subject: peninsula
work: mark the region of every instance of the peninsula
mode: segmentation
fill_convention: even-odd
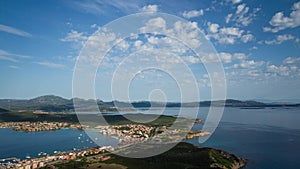
[[[162,115],[141,114],[137,113],[122,115],[112,115],[103,113],[102,115],[106,122],[106,125],[97,123],[98,114],[82,114],[83,119],[88,119],[80,124],[76,114],[65,112],[43,111],[39,105],[37,110],[19,110],[12,111],[11,109],[1,108],[0,117],[0,128],[12,128],[16,131],[35,132],[51,130],[58,130],[63,128],[86,129],[98,129],[100,134],[116,137],[119,141],[119,146],[115,147],[99,147],[76,151],[63,152],[56,154],[48,155],[38,158],[21,160],[16,158],[13,163],[9,162],[5,162],[1,163],[0,168],[80,168],[112,168],[142,168],[191,168],[241,168],[246,164],[246,160],[242,159],[223,151],[210,148],[205,148],[197,147],[188,143],[181,142],[176,146],[170,150],[160,155],[152,157],[140,159],[133,159],[121,157],[111,153],[109,151],[125,145],[134,145],[148,140],[154,138],[164,144],[168,144],[183,138],[188,139],[209,135],[209,132],[197,130],[189,131],[185,124],[202,123],[201,119],[192,120],[186,118]],[[147,123],[135,122],[128,120],[133,118],[146,120],[155,119]],[[175,120],[179,121],[181,127],[178,129],[171,127]]]

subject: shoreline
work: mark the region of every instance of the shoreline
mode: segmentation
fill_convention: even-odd
[[[87,129],[96,130],[99,134],[116,138],[119,142],[118,146],[114,147],[109,146],[110,150],[121,148],[125,145],[132,145],[150,140],[150,138],[157,140],[161,139],[161,143],[167,144],[176,141],[181,138],[181,141],[191,139],[195,137],[199,137],[204,136],[211,133],[203,131],[193,130],[191,131],[183,129],[170,129],[166,126],[149,126],[141,124],[131,124],[107,126],[100,126],[92,127],[86,126],[84,127],[77,123],[57,122],[50,122],[44,121],[42,122],[4,122],[0,123],[0,128],[12,128],[14,131],[35,132],[56,130],[60,130],[66,128],[80,130]],[[0,168],[4,166],[4,168],[16,168],[29,166],[32,168],[38,168],[54,164],[63,163],[80,158],[84,157],[86,156],[82,154],[93,155],[98,155],[103,148],[103,147],[97,148],[94,147],[80,150],[72,150],[50,155],[48,154],[42,157],[35,158],[22,160],[20,159],[15,159],[14,162],[0,163]],[[245,164],[238,162],[234,164],[236,169],[241,167],[239,166],[244,166]],[[103,156],[99,156],[98,159],[106,159],[111,157]],[[195,123],[201,123],[201,119],[197,119]],[[158,132],[160,135],[157,136]],[[218,166],[218,163],[215,164]]]
[[[122,148],[122,146],[113,147],[111,146],[103,146],[101,147],[93,147],[75,151],[73,150],[55,153],[46,155],[42,157],[27,159],[23,160],[16,158],[5,158],[15,161],[13,162],[1,163],[5,159],[1,159],[0,164],[0,169],[27,168],[34,168],[32,169],[48,167],[49,168],[56,168],[57,165],[66,165],[69,163],[77,162],[86,164],[88,166],[91,164],[100,163],[109,164],[107,165],[115,164],[119,165],[124,166],[123,163],[116,162],[112,163],[108,160],[116,158],[124,158],[114,154],[113,152],[119,148]],[[182,144],[185,144],[191,146],[187,150],[194,152],[196,149],[202,151],[208,151],[208,156],[211,160],[210,168],[228,168],[227,164],[223,163],[215,158],[223,158],[223,160],[227,160],[231,162],[230,168],[235,169],[243,168],[247,164],[247,160],[236,156],[225,151],[213,148],[204,147],[200,147],[189,143],[180,142],[180,143],[167,152],[172,151],[172,149],[175,149]],[[153,157],[163,156],[162,154]]]
[[[23,122],[1,122],[0,124],[0,128],[11,128],[15,131],[31,132],[48,131],[59,130],[65,128],[75,129],[82,130],[83,128],[83,126],[81,124],[77,123],[57,122],[46,122],[48,121],[34,122],[25,121]]]

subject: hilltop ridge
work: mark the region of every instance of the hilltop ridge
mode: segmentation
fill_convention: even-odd
[[[265,103],[251,100],[245,101],[237,100],[233,99],[210,101],[188,102],[183,103],[177,102],[166,102],[168,103],[160,102],[141,101],[131,102],[113,101],[105,102],[101,100],[75,98],[67,99],[59,96],[51,95],[44,95],[46,96],[41,96],[31,99],[26,100],[8,99],[0,99],[0,112],[5,110],[10,111],[21,111],[19,110],[28,111],[33,111],[40,110],[48,112],[70,112],[74,111],[74,102],[76,102],[76,108],[87,111],[97,110],[97,107],[95,107],[95,103],[101,111],[117,111],[116,107],[124,109],[134,107],[138,108],[161,107],[200,107],[216,106],[235,107],[256,108],[273,107],[291,107],[300,106],[300,104],[288,103]]]

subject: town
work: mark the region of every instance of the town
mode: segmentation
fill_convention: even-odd
[[[42,122],[4,122],[0,123],[0,128],[11,128],[16,131],[33,132],[43,131],[54,130],[58,130],[62,128],[67,128],[82,129],[82,125],[81,125],[77,123],[76,124],[64,122],[50,122],[44,121]]]
[[[97,148],[91,148],[78,151],[62,152],[58,153],[56,152],[52,155],[44,154],[43,157],[30,159],[30,158],[22,160],[15,158],[0,159],[0,169],[4,168],[33,169],[48,166],[53,166],[54,164],[67,162],[70,160],[77,160],[81,161],[82,157],[92,156],[94,158],[88,160],[94,160],[103,161],[108,159],[111,157],[104,152],[110,152],[122,147],[123,146],[141,143],[147,141],[151,141],[167,143],[179,141],[183,139],[191,139],[195,137],[199,137],[209,135],[210,133],[205,131],[201,131],[195,130],[191,131],[186,127],[171,128],[166,126],[150,126],[142,124],[126,124],[122,125],[100,126],[92,127],[100,132],[99,134],[105,135],[117,138],[120,144],[116,147],[108,146]],[[16,131],[33,132],[52,130],[58,130],[63,128],[86,129],[90,129],[90,126],[83,126],[77,123],[57,122],[45,122],[4,122],[0,123],[0,128],[12,128]],[[200,119],[196,122],[200,123]]]
[[[93,156],[93,158],[89,160],[96,160],[103,161],[107,160],[111,157],[110,156],[105,154],[106,153],[114,150],[114,148],[110,146],[102,146],[104,147],[94,148],[84,149],[84,150],[73,152],[63,152],[38,158],[21,160],[19,159],[14,158],[4,159],[0,160],[0,169],[34,169],[43,167],[47,166],[56,168],[52,165],[54,164],[66,162],[70,160],[79,160],[77,161],[83,160],[83,157]]]
[[[195,137],[205,136],[210,134],[209,132],[205,131],[199,131],[195,130],[191,132],[190,132],[188,128],[182,127],[177,128],[173,129],[168,128],[165,126],[156,127],[143,125],[141,124],[127,124],[125,125],[103,126],[98,126],[95,128],[100,129],[101,134],[110,136],[115,137],[119,140],[119,144],[122,145],[135,144],[147,141],[151,139],[151,140],[155,140],[155,142],[174,142],[179,141],[183,139],[191,139]]]

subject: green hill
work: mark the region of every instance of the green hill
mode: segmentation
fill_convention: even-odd
[[[119,156],[112,154],[108,155],[112,157],[110,159],[102,162],[100,161],[89,160],[89,159],[81,161],[75,160],[77,161],[72,160],[65,163],[55,164],[56,167],[64,169],[71,168],[106,168],[107,164],[118,164],[118,168],[139,169],[213,169],[230,169],[234,168],[236,169],[241,168],[246,165],[246,160],[237,157],[224,151],[211,148],[201,148],[188,143],[181,142],[174,147],[168,151],[159,155],[151,157],[145,158],[128,158]]]

